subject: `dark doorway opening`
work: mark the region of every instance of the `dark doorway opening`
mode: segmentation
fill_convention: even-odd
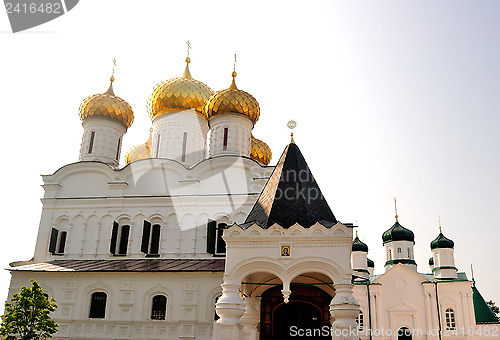
[[[410,329],[406,327],[403,327],[398,330],[398,340],[412,340],[412,333],[411,329]]]
[[[332,297],[321,289],[312,285],[298,285],[291,288],[292,292],[289,303],[285,305],[281,291],[283,286],[277,286],[269,289],[264,292],[261,297],[261,321],[260,340],[266,340],[277,339],[281,340],[294,339],[331,339],[330,326],[331,328],[329,307]]]

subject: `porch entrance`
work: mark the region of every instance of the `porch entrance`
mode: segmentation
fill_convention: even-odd
[[[277,286],[269,289],[264,292],[261,297],[261,319],[260,340],[314,339],[331,339],[330,330],[331,325],[329,307],[332,297],[321,289],[312,285],[292,285],[291,288],[292,293],[288,304],[283,303],[283,296],[281,292],[282,286]]]

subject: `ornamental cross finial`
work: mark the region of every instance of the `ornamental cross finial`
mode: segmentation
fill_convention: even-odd
[[[190,53],[191,46],[190,43],[189,39],[186,43],[188,47],[187,48],[187,57],[189,57]]]
[[[293,132],[292,132],[294,128],[295,128],[297,124],[294,120],[290,120],[287,124],[287,127],[290,129],[291,133],[291,143],[294,143],[293,134]]]
[[[396,197],[394,197],[395,210],[395,214],[396,222],[398,222],[398,217],[397,208],[397,204]]]
[[[439,229],[440,233],[442,233],[442,229],[440,220],[440,216],[438,214],[438,219]]]
[[[235,72],[236,63],[237,59],[236,54],[234,54],[234,63],[233,72]]]
[[[114,77],[115,67],[117,66],[116,62],[116,58],[112,60],[113,64],[113,69],[111,78],[112,77]]]

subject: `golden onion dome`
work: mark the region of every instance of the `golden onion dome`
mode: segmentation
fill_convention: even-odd
[[[103,117],[115,120],[123,124],[126,128],[130,127],[133,122],[134,118],[133,112],[131,106],[124,100],[114,94],[112,85],[114,80],[113,75],[110,79],[111,83],[108,89],[105,93],[91,96],[85,99],[80,106],[80,117],[83,122],[88,118],[93,117]]]
[[[266,143],[258,139],[256,139],[252,134],[251,136],[251,147],[250,158],[258,162],[263,165],[268,165],[270,162],[272,158],[272,154],[271,149]]]
[[[134,147],[127,153],[125,157],[125,161],[126,165],[130,164],[132,162],[144,159],[151,158],[151,146],[152,140],[151,135],[152,129],[150,129],[150,136],[147,142]]]
[[[213,93],[209,87],[200,81],[193,79],[190,73],[189,68],[190,58],[187,56],[185,71],[181,77],[171,79],[157,85],[148,101],[148,112],[152,120],[159,116],[169,112],[193,109],[202,117],[206,118],[203,112],[204,105]]]
[[[259,118],[260,114],[260,108],[256,99],[250,94],[237,88],[235,83],[236,71],[231,74],[233,78],[231,85],[228,89],[219,91],[217,92],[209,99],[204,108],[205,115],[209,119],[219,114],[230,113],[235,113],[245,115],[255,124]]]

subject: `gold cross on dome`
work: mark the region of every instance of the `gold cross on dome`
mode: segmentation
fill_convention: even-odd
[[[237,62],[236,53],[234,56],[234,63],[233,72],[235,72],[236,60]]]
[[[186,43],[188,47],[187,50],[187,56],[189,57],[191,47],[189,39]]]
[[[112,60],[113,64],[112,78],[114,75],[116,65],[117,66],[116,62],[116,58]]]

